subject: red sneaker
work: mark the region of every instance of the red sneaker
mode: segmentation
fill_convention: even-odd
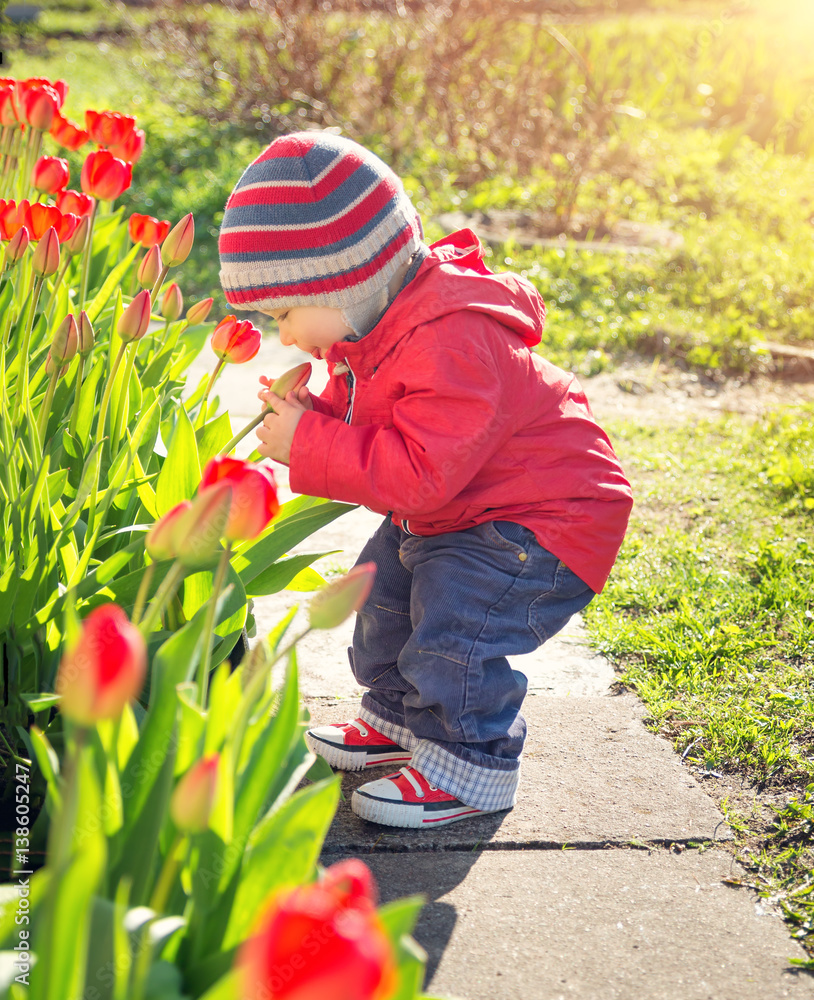
[[[363,819],[390,826],[417,828],[441,826],[488,812],[468,806],[453,796],[432,786],[423,775],[411,766],[404,766],[397,772],[364,784],[352,793],[351,810]]]
[[[365,722],[358,718],[345,724],[327,725],[310,729],[305,734],[306,743],[312,751],[323,757],[333,767],[344,770],[360,770],[370,767],[410,762],[411,752],[401,747]]]

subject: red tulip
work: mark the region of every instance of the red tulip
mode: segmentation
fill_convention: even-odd
[[[234,315],[229,315],[219,322],[215,328],[210,343],[215,355],[224,362],[239,364],[247,362],[256,356],[260,348],[261,342],[261,333],[248,319],[239,323]]]
[[[161,252],[158,245],[154,245],[148,250],[140,264],[137,271],[137,279],[138,283],[142,288],[151,289],[155,284],[162,270]]]
[[[312,598],[309,608],[309,623],[312,628],[324,629],[333,628],[339,625],[354,611],[358,611],[364,604],[372,588],[377,568],[374,561],[354,566],[347,575],[327,585]]]
[[[56,98],[58,110],[62,109],[68,90],[68,86],[66,82],[62,80],[54,81],[44,77],[33,77],[20,81],[16,82],[18,90],[23,96],[31,91],[41,90],[47,88],[53,92]]]
[[[43,193],[56,194],[64,189],[68,184],[70,177],[69,165],[65,159],[49,156],[43,156],[35,163],[32,173],[31,181],[34,188]]]
[[[224,481],[201,489],[187,510],[175,520],[172,535],[178,561],[188,570],[198,570],[208,567],[220,550],[220,541],[229,517],[232,500],[232,485]]]
[[[128,229],[131,240],[135,243],[139,243],[144,247],[148,249],[162,242],[168,234],[170,227],[169,221],[160,221],[152,216],[135,213],[130,216]]]
[[[58,208],[37,203],[30,205],[23,210],[24,223],[29,230],[32,240],[36,241],[42,238],[48,228],[54,227],[61,242],[68,240],[75,233],[80,221],[78,216],[68,213],[62,213]]]
[[[61,697],[60,711],[67,717],[84,726],[92,725],[99,720],[118,717],[126,704],[140,692],[146,675],[147,661],[146,646],[139,630],[129,622],[123,610],[114,603],[95,608],[82,623],[82,633],[76,645],[65,653],[60,664],[56,684],[56,691]]]
[[[152,302],[149,291],[145,289],[136,295],[123,312],[117,327],[117,331],[121,339],[126,342],[140,340],[147,331],[150,319]]]
[[[5,251],[3,269],[14,265],[19,262],[28,246],[30,241],[30,237],[26,226],[21,226],[17,231],[8,244]]]
[[[54,117],[50,130],[50,134],[58,144],[64,148],[75,151],[81,148],[89,139],[89,133],[58,112]]]
[[[114,157],[108,150],[99,150],[88,155],[83,166],[81,177],[81,187],[85,193],[101,200],[114,200],[130,187],[132,180],[132,165]]]
[[[161,303],[161,313],[164,318],[172,322],[178,319],[183,310],[183,297],[180,289],[176,282],[172,282],[167,288]]]
[[[253,936],[241,946],[237,960],[241,980],[240,993],[242,1000],[358,1000],[382,1000],[391,995],[396,985],[396,973],[391,944],[375,909],[370,873],[360,860],[350,859],[330,867],[321,882],[279,892],[274,895]]]
[[[144,149],[145,143],[145,131],[134,127],[131,132],[120,142],[113,143],[108,146],[109,151],[119,158],[134,165],[139,160]]]
[[[153,526],[147,534],[145,540],[145,549],[152,559],[156,562],[175,558],[177,554],[177,547],[175,534],[178,519],[191,508],[192,504],[191,500],[184,500],[165,513]]]
[[[218,787],[218,772],[220,757],[218,753],[213,753],[194,764],[184,775],[175,787],[170,802],[170,815],[177,828],[186,833],[200,833],[206,830],[215,803]]]
[[[229,516],[223,534],[230,542],[256,537],[278,513],[279,506],[273,474],[269,468],[226,456],[211,459],[204,470],[201,481],[202,488],[218,483],[229,483],[233,492]]]
[[[18,109],[16,97],[16,91],[14,86],[3,86],[0,90],[0,125],[5,126],[16,126],[20,124],[20,114]]]
[[[94,199],[87,195],[71,189],[60,192],[56,199],[56,206],[64,213],[71,213],[81,217],[91,214],[94,204]]]
[[[18,206],[15,200],[4,200],[0,199],[0,237],[5,240],[13,238],[18,231],[25,223],[25,210],[29,207],[29,203],[26,199]]]
[[[44,85],[40,87],[24,90],[20,102],[23,118],[33,129],[44,132],[48,132],[52,125],[54,118],[61,106],[61,102],[57,93],[52,87]]]
[[[32,258],[32,269],[34,273],[42,277],[49,277],[58,270],[60,258],[60,246],[58,237],[55,229],[51,226],[41,238]]]
[[[109,111],[99,112],[88,110],[85,112],[86,128],[92,141],[102,146],[109,146],[122,143],[135,127],[136,119],[132,116]]]
[[[163,243],[163,255],[165,265],[170,267],[178,265],[186,260],[191,250],[194,239],[194,219],[190,212],[170,231]]]
[[[209,315],[214,300],[211,297],[200,301],[189,308],[185,317],[186,321],[190,326],[203,323]]]

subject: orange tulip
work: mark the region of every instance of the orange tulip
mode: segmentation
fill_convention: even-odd
[[[82,169],[81,186],[84,193],[102,200],[114,200],[130,187],[132,180],[132,165],[115,157],[106,149],[88,154]]]
[[[195,763],[181,778],[173,792],[170,802],[170,815],[177,828],[186,833],[200,833],[206,830],[214,807],[218,788],[218,772],[220,757],[218,753],[213,753]]]
[[[144,247],[148,249],[162,242],[166,237],[170,228],[170,221],[161,221],[151,216],[137,213],[133,213],[129,218],[128,229],[131,240],[135,243],[139,243]]]
[[[240,1000],[320,1000],[383,1000],[392,995],[396,985],[396,973],[392,947],[374,905],[373,885],[369,871],[359,859],[350,859],[331,866],[320,882],[275,893],[254,934],[241,946],[236,963],[240,973]]]
[[[347,575],[329,584],[315,595],[309,606],[309,623],[312,628],[324,629],[333,628],[339,625],[354,611],[358,611],[364,604],[372,588],[377,568],[374,561],[354,566]]]
[[[126,704],[140,692],[146,675],[147,661],[146,646],[139,630],[129,622],[123,610],[114,603],[95,608],[82,623],[82,633],[76,645],[65,653],[59,667],[56,683],[56,691],[61,697],[60,709],[64,715],[80,725],[89,726],[102,719],[117,718]]]
[[[58,112],[54,117],[50,130],[50,134],[58,144],[64,148],[75,151],[81,148],[89,139],[89,133],[73,122],[68,119]]]
[[[31,205],[26,199],[18,205],[13,199],[7,200],[0,199],[0,236],[4,240],[8,240],[14,237],[18,231],[25,223],[25,212]]]
[[[88,110],[85,112],[86,128],[92,141],[102,146],[109,146],[122,143],[134,129],[137,120],[132,116],[125,115],[115,112],[107,111],[99,112]]]
[[[228,520],[223,532],[224,537],[233,542],[256,537],[280,511],[273,474],[269,468],[226,456],[211,459],[204,469],[200,486],[207,487],[219,483],[228,483],[232,489],[232,497]]]
[[[144,149],[145,143],[145,131],[134,127],[125,138],[120,142],[113,143],[108,146],[109,151],[119,158],[134,165],[139,160]]]
[[[54,195],[62,191],[68,184],[70,177],[69,163],[64,159],[50,156],[43,156],[35,163],[32,173],[31,181],[34,188],[40,192]]]
[[[33,241],[40,240],[49,227],[54,227],[61,242],[68,240],[75,233],[80,221],[79,217],[70,213],[64,213],[54,206],[49,206],[38,203],[34,203],[25,208],[23,214],[24,223],[29,230]]]
[[[56,206],[64,213],[71,213],[80,216],[85,216],[91,214],[94,204],[94,199],[87,195],[71,189],[67,189],[59,193],[56,199]]]
[[[170,231],[163,244],[163,254],[165,266],[176,266],[186,260],[191,250],[194,239],[194,219],[190,212]]]
[[[145,289],[136,295],[123,312],[117,327],[117,332],[122,340],[129,343],[141,339],[147,331],[150,319],[152,302],[149,291]]]
[[[218,358],[229,363],[239,364],[247,362],[256,356],[260,348],[261,342],[261,333],[248,319],[239,323],[234,315],[229,315],[219,322],[216,326],[210,341],[211,347]]]
[[[186,321],[190,326],[202,323],[207,319],[214,301],[211,297],[200,301],[189,308],[185,317]]]
[[[49,277],[58,270],[60,258],[60,246],[58,237],[55,229],[51,226],[41,238],[32,258],[32,269],[34,273],[42,277]]]

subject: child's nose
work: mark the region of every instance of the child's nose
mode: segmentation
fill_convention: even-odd
[[[290,334],[280,325],[279,329],[279,333],[280,341],[283,346],[291,346],[294,344],[294,340]]]

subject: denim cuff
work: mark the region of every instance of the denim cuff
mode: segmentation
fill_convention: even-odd
[[[485,767],[459,757],[428,740],[421,740],[413,751],[411,765],[432,784],[471,807],[487,811],[495,811],[512,808],[516,802],[520,773],[520,760],[512,761],[516,766],[508,770]]]
[[[406,750],[413,751],[418,745],[420,741],[402,724],[390,721],[366,707],[363,698],[363,703],[359,715],[363,722],[368,724]]]

